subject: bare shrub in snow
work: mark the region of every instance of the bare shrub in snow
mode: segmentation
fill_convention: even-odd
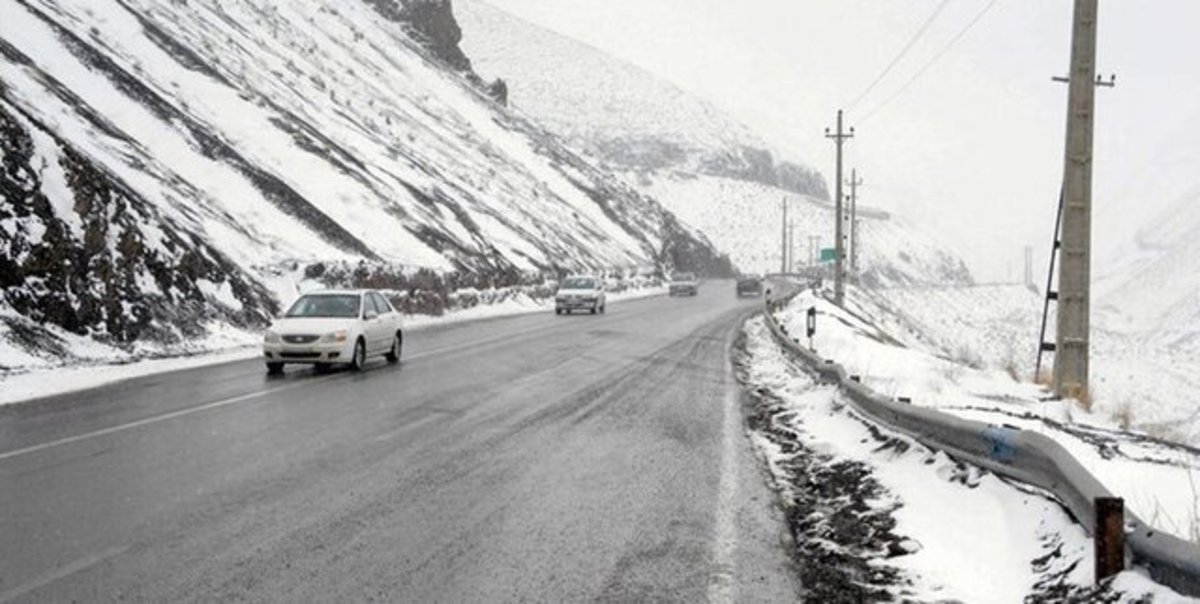
[[[1133,405],[1130,401],[1126,400],[1121,402],[1113,412],[1112,419],[1120,426],[1122,430],[1128,430],[1133,425],[1134,417]]]
[[[1079,407],[1085,411],[1090,412],[1092,411],[1094,405],[1095,399],[1090,389],[1079,389],[1072,398],[1074,398],[1078,404]]]
[[[955,362],[977,370],[985,368],[985,364],[981,356],[974,350],[965,344],[961,344],[956,350],[952,358]]]
[[[1019,382],[1021,381],[1018,363],[1014,356],[1010,355],[1005,362],[1003,366],[1004,370],[1014,382]]]

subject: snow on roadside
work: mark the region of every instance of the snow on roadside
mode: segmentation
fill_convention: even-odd
[[[887,310],[861,291],[851,288],[845,311],[806,291],[779,315],[791,333],[803,333],[807,308],[818,308],[818,328],[813,344],[819,354],[842,364],[849,373],[860,375],[864,383],[884,396],[909,396],[913,402],[986,423],[1003,424],[1041,432],[1060,443],[1112,491],[1126,500],[1127,508],[1153,526],[1186,539],[1200,541],[1200,449],[1159,440],[1144,434],[1126,431],[1105,414],[1088,414],[1071,401],[1049,401],[1042,387],[1016,381],[1004,371],[965,359],[950,359],[941,348],[929,345],[918,333],[908,333]],[[963,341],[977,336],[964,326]]]
[[[90,364],[74,366],[54,366],[48,360],[30,355],[13,345],[5,338],[9,326],[0,320],[0,406],[87,389],[148,375],[257,358],[261,354],[258,345],[259,335],[238,330],[222,324],[212,325],[207,339],[194,343],[194,351],[163,358],[148,358],[144,356],[131,361],[122,359],[118,350],[94,344]],[[426,315],[408,315],[405,319],[406,328],[415,330],[440,325],[552,310],[552,300],[538,300],[521,294],[498,304],[477,306],[437,317]],[[665,287],[649,287],[608,294],[608,301],[615,303],[666,294]],[[24,370],[6,370],[5,367],[24,367]],[[92,342],[87,338],[75,336],[82,342]],[[143,351],[144,355],[154,354],[154,351]]]
[[[850,554],[841,566],[852,569],[844,578],[858,585],[840,585],[827,579],[834,572],[801,572],[802,582],[810,589],[826,590],[813,596],[850,595],[854,589],[870,587],[881,591],[856,594],[871,599],[889,597],[987,602],[1019,602],[1035,588],[1034,560],[1046,555],[1045,544],[1054,536],[1070,544],[1071,551],[1084,551],[1086,536],[1076,530],[1058,505],[1038,495],[1024,492],[990,474],[960,466],[940,453],[933,453],[909,439],[886,435],[856,416],[831,387],[815,385],[811,378],[793,365],[771,339],[760,318],[747,323],[746,357],[741,366],[745,385],[777,400],[770,414],[781,424],[774,429],[790,431],[796,445],[821,457],[825,466],[863,469],[879,487],[848,510],[827,511],[828,503],[788,515],[793,527],[808,527],[808,534],[795,535],[801,554],[801,568],[809,569],[822,564],[830,551]],[[767,459],[783,489],[826,491],[843,477],[819,475],[808,484],[788,485],[786,472],[779,472],[793,458],[758,431],[753,440]],[[849,527],[867,524],[876,540],[847,550],[846,541],[856,535]],[[1091,581],[1086,564],[1064,579],[1079,586]],[[812,516],[828,516],[828,526],[811,522]],[[854,564],[865,555],[870,562],[855,570]],[[891,525],[877,516],[884,509]],[[831,542],[813,547],[818,537]],[[784,500],[795,501],[795,492]]]
[[[845,405],[832,387],[818,385],[790,361],[771,338],[760,317],[746,323],[744,347],[738,351],[739,378],[755,400],[750,422],[752,442],[765,460],[782,500],[796,544],[795,554],[809,599],[870,600],[888,599],[987,602],[1062,600],[1138,601],[1144,597],[1165,602],[1186,600],[1132,570],[1099,588],[1092,588],[1091,541],[1054,500],[977,469],[964,466],[911,440],[884,432]]]
[[[0,374],[0,405],[22,402],[34,399],[88,389],[143,376],[244,360],[257,357],[261,352],[256,348],[243,347],[230,350],[167,358],[145,359],[127,363],[115,364],[109,363],[84,366],[36,369],[23,373],[8,375]]]

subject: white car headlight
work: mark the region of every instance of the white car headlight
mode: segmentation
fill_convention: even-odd
[[[273,344],[280,343],[281,339],[280,335],[276,332],[271,330],[267,330],[264,334],[263,339],[264,343]]]
[[[348,333],[345,329],[329,333],[322,337],[321,341],[328,343],[336,342],[338,343],[345,342],[348,338]]]

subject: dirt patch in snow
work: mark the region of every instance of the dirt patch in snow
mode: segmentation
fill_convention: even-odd
[[[897,523],[891,513],[897,508],[887,492],[874,478],[869,467],[861,462],[842,460],[804,447],[781,400],[767,388],[756,388],[747,381],[746,364],[750,362],[743,333],[736,346],[734,354],[735,368],[747,396],[749,430],[764,439],[781,453],[773,464],[775,489],[781,497],[787,525],[795,545],[791,554],[798,568],[806,600],[825,602],[862,602],[894,599],[892,588],[905,584],[906,580],[897,569],[880,563],[888,558],[909,553],[914,544],[894,532]],[[904,442],[881,436],[880,447],[908,446]]]

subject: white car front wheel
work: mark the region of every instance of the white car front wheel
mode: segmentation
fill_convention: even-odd
[[[364,340],[360,339],[356,341],[350,365],[350,369],[353,371],[360,371],[365,367],[366,361],[366,349]]]
[[[398,333],[393,336],[391,348],[385,358],[389,364],[395,364],[399,362],[402,350],[402,342],[401,335]]]

